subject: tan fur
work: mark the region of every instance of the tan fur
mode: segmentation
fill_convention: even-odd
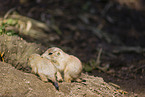
[[[59,72],[64,73],[64,80],[67,82],[71,82],[73,80],[79,81],[79,79],[78,79],[81,74],[82,70],[82,64],[80,60],[76,57],[72,55],[68,55],[68,54],[64,52],[60,49],[56,47],[51,47],[53,48],[49,48],[43,55],[42,53],[42,57],[44,57],[48,59],[49,59],[55,63],[56,64],[54,64],[59,71]]]
[[[43,58],[38,54],[33,54],[29,57],[28,64],[32,69],[32,73],[37,74],[39,75],[42,81],[47,82],[49,78],[52,82],[53,82],[57,84],[56,77],[57,70],[50,60],[46,59],[47,58]]]

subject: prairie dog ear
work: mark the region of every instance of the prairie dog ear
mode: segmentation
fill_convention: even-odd
[[[59,52],[57,53],[58,57],[61,53]]]

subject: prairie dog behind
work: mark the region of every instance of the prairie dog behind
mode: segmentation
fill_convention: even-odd
[[[31,72],[35,74],[38,74],[40,77],[42,81],[47,82],[49,78],[52,82],[53,82],[56,89],[59,90],[59,88],[58,84],[56,80],[56,74],[57,70],[53,64],[48,59],[44,58],[43,58],[38,54],[32,54],[29,58],[28,63],[28,67],[29,65],[32,69],[32,71]]]
[[[81,74],[82,70],[82,64],[80,60],[76,57],[72,55],[70,55],[64,52],[59,48],[55,47],[51,47],[53,48],[50,48],[45,52],[42,54],[42,57],[46,58],[54,62],[55,63],[57,63],[53,65],[55,65],[59,72],[64,73],[64,80],[67,82],[71,82],[73,80],[81,81],[78,79]]]

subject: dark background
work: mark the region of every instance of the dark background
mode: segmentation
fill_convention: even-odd
[[[7,11],[12,8],[16,8],[16,11],[20,14],[40,21],[45,23],[49,25],[54,25],[59,28],[59,32],[53,29],[49,32],[45,32],[53,36],[51,37],[57,36],[56,39],[47,43],[30,38],[22,36],[25,39],[30,42],[35,42],[42,45],[46,47],[53,46],[57,46],[62,48],[66,53],[72,54],[76,56],[82,60],[84,67],[86,64],[90,66],[89,62],[96,59],[98,55],[99,50],[101,47],[103,51],[101,55],[101,62],[100,66],[104,66],[109,63],[109,69],[105,72],[103,72],[96,68],[96,69],[89,71],[89,74],[97,76],[103,77],[105,81],[109,82],[113,82],[120,85],[124,89],[128,91],[137,93],[144,96],[145,90],[144,91],[145,83],[145,50],[145,8],[144,6],[145,2],[142,0],[82,0],[4,0],[0,0],[0,15],[4,16]]]

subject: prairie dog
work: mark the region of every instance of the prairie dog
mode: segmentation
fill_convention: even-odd
[[[54,64],[58,70],[59,72],[64,73],[64,80],[67,82],[71,82],[73,80],[79,81],[81,80],[77,78],[81,75],[82,69],[82,64],[80,60],[76,57],[72,55],[70,55],[64,52],[59,48],[55,47],[51,47],[53,48],[49,48],[46,52],[43,53],[45,54],[42,54],[42,57],[46,58],[54,62],[55,63],[57,64]]]
[[[48,59],[44,58],[43,58],[38,54],[32,54],[29,58],[28,63],[28,67],[29,65],[32,69],[32,71],[31,72],[35,74],[38,74],[40,77],[42,81],[47,82],[49,78],[52,82],[53,82],[56,89],[59,90],[59,88],[58,84],[56,80],[56,76],[57,70],[53,64]]]

